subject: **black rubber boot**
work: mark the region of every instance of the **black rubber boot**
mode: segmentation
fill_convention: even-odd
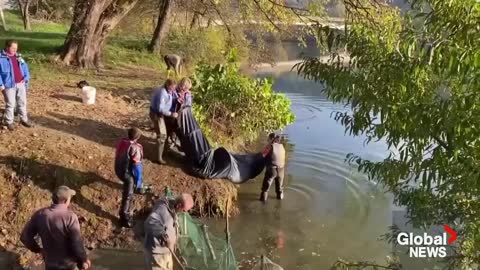
[[[284,193],[282,192],[278,193],[277,194],[277,199],[279,200],[283,200],[284,196]]]
[[[126,228],[132,228],[133,226],[132,218],[130,216],[126,216],[122,215],[120,218],[120,226]]]

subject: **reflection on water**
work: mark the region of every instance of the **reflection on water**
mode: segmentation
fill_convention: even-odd
[[[277,74],[259,74],[259,76],[274,75],[275,82],[274,89],[284,93],[292,102],[292,108],[296,116],[296,121],[282,132],[286,135],[289,147],[285,197],[284,201],[277,201],[272,187],[269,200],[265,206],[258,201],[262,178],[257,179],[241,186],[240,195],[240,204],[241,214],[233,219],[231,223],[232,242],[239,260],[251,260],[253,256],[266,254],[286,269],[328,269],[338,257],[355,260],[383,260],[391,249],[385,242],[378,240],[379,236],[385,233],[392,220],[391,199],[382,190],[345,162],[345,158],[348,153],[354,153],[366,158],[377,160],[386,157],[386,144],[381,142],[363,147],[364,138],[344,135],[344,128],[331,117],[332,113],[338,111],[349,111],[348,107],[328,101],[321,93],[321,85],[302,79],[292,72]],[[213,222],[219,234],[223,229],[223,224]]]

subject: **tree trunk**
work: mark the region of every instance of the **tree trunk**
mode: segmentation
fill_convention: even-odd
[[[2,22],[2,26],[5,31],[8,31],[4,16],[3,9],[0,5],[0,17]]]
[[[154,53],[159,53],[163,41],[167,35],[170,27],[171,21],[171,17],[174,5],[173,0],[162,0],[159,9],[159,15],[156,27],[151,41],[149,46],[149,50]]]
[[[30,17],[29,12],[30,0],[17,0],[19,6],[21,11],[24,28],[26,30],[31,30]]]
[[[200,14],[198,12],[194,12],[194,14],[192,20],[190,24],[190,29],[192,29],[196,26],[194,25],[197,25],[199,24]]]
[[[40,1],[41,0],[36,0],[35,3],[35,7],[34,11],[33,16],[36,16],[34,17],[38,16]]]
[[[84,68],[90,68],[99,67],[101,63],[101,54],[107,38],[110,33],[120,21],[135,5],[140,0],[77,0],[75,4],[73,19],[72,24],[65,40],[59,59],[64,63],[68,65],[75,65]]]

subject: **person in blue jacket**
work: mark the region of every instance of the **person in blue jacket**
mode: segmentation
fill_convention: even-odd
[[[5,100],[5,107],[4,120],[6,125],[10,131],[14,131],[14,116],[15,108],[17,108],[20,119],[23,126],[28,127],[32,126],[28,120],[27,111],[27,97],[26,93],[30,79],[30,75],[28,66],[24,59],[17,53],[18,47],[18,42],[13,40],[6,40],[5,49],[0,52],[0,88]]]
[[[167,79],[163,86],[155,89],[153,93],[150,105],[150,112],[149,114],[153,124],[155,132],[157,136],[157,159],[154,161],[159,164],[166,164],[163,158],[164,148],[165,150],[165,144],[167,140],[167,134],[168,136],[165,120],[169,118],[177,118],[178,114],[177,112],[171,112],[170,109],[172,106],[173,97],[173,93],[176,87],[176,82],[172,79]]]

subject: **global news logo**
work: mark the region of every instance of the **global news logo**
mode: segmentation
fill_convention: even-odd
[[[411,233],[402,232],[397,235],[397,243],[401,246],[407,246],[408,248],[409,257],[416,258],[445,258],[447,255],[447,246],[452,244],[457,238],[457,233],[447,225],[444,225],[445,232],[441,235],[432,236],[424,232],[423,235],[415,235]]]

